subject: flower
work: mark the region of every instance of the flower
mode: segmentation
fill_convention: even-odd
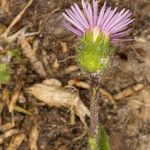
[[[99,12],[98,7],[98,1],[94,0],[93,0],[92,5],[89,2],[86,6],[86,4],[84,0],[82,0],[82,4],[83,12],[82,11],[76,3],[69,9],[66,9],[66,13],[63,13],[64,18],[69,22],[65,23],[67,22],[64,23],[65,27],[80,37],[84,36],[85,33],[89,31],[89,30],[93,32],[93,41],[95,41],[99,34],[100,33],[102,33],[109,37],[112,42],[120,40],[123,37],[130,31],[130,29],[128,30],[127,31],[128,25],[132,23],[134,19],[131,19],[131,14],[129,10],[122,9],[119,13],[119,10],[117,13],[117,6],[114,10],[110,7],[106,7],[106,1]],[[69,24],[70,22],[71,24],[71,25]]]
[[[64,23],[65,27],[74,33],[79,37],[80,37],[80,46],[77,47],[77,59],[78,63],[81,67],[84,70],[91,73],[96,73],[100,71],[106,70],[110,65],[110,57],[113,52],[114,52],[115,48],[114,48],[112,43],[113,43],[122,39],[125,35],[129,33],[130,29],[128,29],[128,25],[132,23],[133,19],[131,18],[131,14],[129,10],[122,9],[121,12],[117,11],[117,7],[113,9],[110,7],[106,7],[106,1],[99,12],[98,7],[98,1],[94,0],[92,2],[92,6],[89,2],[86,6],[86,4],[84,0],[82,0],[82,4],[83,12],[76,3],[69,9],[66,9],[66,12],[62,14],[67,21],[67,22]]]

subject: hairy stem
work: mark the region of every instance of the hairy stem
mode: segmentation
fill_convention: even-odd
[[[90,140],[91,138],[90,146],[91,150],[97,150],[97,140],[98,134],[99,118],[99,99],[100,97],[98,89],[99,91],[99,76],[92,76],[91,74],[90,78],[91,92],[91,100],[90,111],[91,115],[90,120]]]

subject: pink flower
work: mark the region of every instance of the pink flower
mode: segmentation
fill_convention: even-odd
[[[98,7],[98,1],[94,0],[93,0],[92,5],[88,3],[87,6],[84,0],[82,0],[82,4],[83,12],[75,2],[74,4],[70,9],[66,9],[66,12],[62,14],[67,21],[67,22],[64,23],[65,27],[80,37],[84,36],[85,33],[90,30],[91,31],[92,31],[96,39],[96,37],[100,34],[98,33],[102,33],[108,37],[112,42],[117,41],[121,39],[129,33],[130,29],[128,29],[129,24],[131,24],[132,23],[134,19],[131,19],[131,14],[129,10],[122,9],[119,13],[119,11],[117,11],[117,6],[114,10],[110,7],[106,7],[106,1],[99,12]]]

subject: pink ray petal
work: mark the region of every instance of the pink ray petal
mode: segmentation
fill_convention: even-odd
[[[82,32],[81,32],[78,30],[77,30],[66,23],[64,23],[64,26],[72,32],[76,34],[80,37],[82,36]]]

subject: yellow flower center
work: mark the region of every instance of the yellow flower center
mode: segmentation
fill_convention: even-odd
[[[100,33],[99,29],[97,27],[93,27],[95,28],[92,28],[93,40],[93,42],[97,42],[96,41]]]

